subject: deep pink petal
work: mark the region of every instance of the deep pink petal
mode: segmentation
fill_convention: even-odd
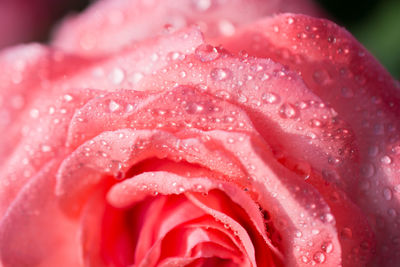
[[[397,236],[398,230],[394,215],[400,211],[398,188],[400,183],[400,149],[399,142],[400,86],[360,43],[345,30],[331,22],[299,15],[287,14],[261,21],[241,30],[236,36],[221,41],[226,46],[233,51],[244,49],[251,55],[272,58],[277,61],[300,73],[308,87],[319,96],[325,103],[329,103],[335,110],[352,128],[359,148],[361,165],[354,175],[343,175],[340,179],[349,181],[351,188],[348,195],[370,216],[370,223],[374,226],[378,241],[377,252],[380,256],[375,258],[377,262],[391,265],[400,262],[400,255],[393,250],[388,248],[393,246],[396,237],[391,239],[387,236]]]

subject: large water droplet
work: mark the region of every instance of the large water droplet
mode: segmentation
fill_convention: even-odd
[[[208,44],[202,44],[196,48],[195,53],[199,60],[203,62],[207,62],[212,61],[218,58],[219,56],[218,50],[214,47]]]
[[[293,104],[289,103],[286,103],[282,104],[279,110],[279,115],[283,118],[295,119],[296,118],[299,116],[299,112],[297,108]]]

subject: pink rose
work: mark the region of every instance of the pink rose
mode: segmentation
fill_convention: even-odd
[[[34,44],[11,48],[0,52],[0,132],[0,265],[5,266],[349,266],[397,266],[400,262],[400,155],[399,124],[400,86],[372,56],[348,32],[329,21],[312,17],[287,13],[268,17],[271,13],[291,11],[317,16],[321,12],[304,1],[287,1],[236,0],[162,1],[104,0],[96,3],[81,15],[66,20],[59,28],[50,47]]]

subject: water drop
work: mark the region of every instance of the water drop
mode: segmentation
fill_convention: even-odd
[[[207,62],[212,61],[218,58],[219,56],[218,50],[214,47],[210,45],[206,44],[202,44],[196,48],[195,53],[199,60],[203,62]]]
[[[343,87],[341,90],[341,92],[342,96],[346,98],[350,98],[354,96],[354,94],[353,90],[347,87]]]
[[[304,263],[308,263],[309,262],[309,258],[308,257],[303,255],[301,258],[302,262]]]
[[[397,213],[396,210],[395,210],[392,208],[390,208],[387,212],[389,216],[394,217],[396,217]]]
[[[372,146],[370,147],[369,147],[368,151],[368,155],[372,157],[378,156],[376,155],[379,153],[379,149],[378,146]]]
[[[316,252],[313,257],[314,261],[318,263],[324,263],[326,259],[326,257],[324,253],[322,252]]]
[[[343,239],[348,239],[352,238],[352,230],[350,228],[346,227],[345,227],[341,230],[340,234]]]
[[[391,163],[392,161],[392,159],[388,156],[386,155],[382,157],[381,160],[382,163],[387,165]]]
[[[302,232],[300,231],[296,231],[295,235],[297,235],[295,236],[299,238],[302,237]]]
[[[367,177],[367,178],[372,177],[375,173],[375,168],[373,164],[371,163],[366,163],[361,166],[361,172],[362,176]]]
[[[313,127],[320,127],[322,126],[322,122],[320,120],[316,119],[312,119],[310,122],[310,125]]]
[[[290,17],[287,19],[287,23],[289,24],[293,24],[294,22],[294,18]]]
[[[314,72],[313,77],[314,81],[319,84],[324,85],[330,80],[330,78],[328,72],[325,70],[321,69]]]
[[[330,213],[325,213],[327,214],[323,215],[322,220],[325,222],[330,223],[334,221],[334,216]]]
[[[262,96],[262,101],[263,99],[264,103],[271,104],[275,104],[279,102],[280,101],[280,97],[276,94],[275,93],[267,92],[268,93],[263,93]]]
[[[333,251],[333,244],[330,242],[325,242],[321,245],[321,249],[327,253],[329,253]]]
[[[190,114],[199,113],[200,113],[204,111],[204,106],[201,105],[193,102],[189,102],[186,106],[185,110]]]
[[[282,104],[279,110],[279,115],[283,118],[295,119],[296,118],[299,116],[299,112],[295,106],[293,104],[289,103],[286,103]]]
[[[67,94],[63,96],[64,100],[67,102],[69,102],[73,100],[73,97],[71,95]]]
[[[336,42],[336,38],[333,36],[328,36],[328,39],[327,39],[329,43],[335,43]]]
[[[114,101],[112,99],[109,104],[109,109],[112,113],[113,112],[119,109],[120,105]]]
[[[313,235],[317,235],[321,232],[317,229],[313,229],[312,232]]]
[[[247,101],[247,97],[243,95],[239,95],[238,100],[239,103],[246,103]]]
[[[388,201],[392,199],[392,192],[390,188],[386,187],[383,189],[383,196],[387,201],[388,199]]]
[[[395,186],[394,189],[395,192],[400,193],[400,184],[399,184]]]
[[[223,81],[230,78],[231,76],[231,71],[225,68],[215,68],[211,70],[211,74],[210,74],[212,79],[218,81]]]

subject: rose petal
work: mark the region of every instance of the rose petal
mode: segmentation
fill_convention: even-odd
[[[75,236],[70,233],[75,233],[77,229],[76,223],[68,220],[63,213],[59,210],[55,196],[53,192],[54,188],[54,173],[59,164],[55,161],[51,161],[34,177],[27,183],[11,206],[9,208],[6,214],[0,221],[0,256],[3,266],[30,266],[34,265],[47,266],[78,266],[80,263],[80,259],[73,249],[78,245]],[[37,230],[42,228],[46,233]]]
[[[179,28],[195,24],[199,25],[207,37],[233,34],[236,26],[248,23],[253,20],[276,12],[289,11],[300,11],[306,14],[318,14],[317,9],[306,0],[300,0],[273,1],[267,2],[260,0],[253,0],[249,1],[237,0],[227,2],[210,0],[202,1],[187,0],[183,1],[142,1],[115,0],[111,1],[99,1],[91,6],[84,14],[67,19],[58,30],[52,44],[66,50],[86,54],[96,55],[119,50],[127,44],[153,36],[162,30],[166,24]]]
[[[131,81],[127,78],[122,84],[115,84],[114,75],[92,79],[94,65],[115,75],[116,67],[125,61],[126,71],[134,71],[138,70],[142,73],[150,72],[165,65],[171,49],[176,53],[190,53],[201,41],[200,31],[194,30],[183,30],[183,31],[151,40],[143,44],[140,48],[134,47],[120,57],[100,58],[88,60],[38,46],[25,47],[4,52],[0,56],[0,61],[5,67],[5,71],[0,74],[0,80],[5,82],[0,85],[0,117],[2,112],[6,115],[13,124],[0,125],[4,137],[0,141],[0,159],[13,152],[0,172],[4,178],[4,184],[0,184],[0,190],[6,190],[8,193],[0,193],[1,200],[0,215],[15,196],[19,189],[29,178],[31,173],[35,173],[49,158],[65,153],[65,128],[75,110],[86,103],[88,99],[103,93],[99,90],[79,90],[74,88],[88,87],[103,88],[113,90],[121,86],[132,87]],[[157,64],[150,59],[154,50],[159,51],[160,55]],[[22,106],[14,107],[16,101],[24,102]],[[177,42],[180,44],[171,48],[170,42]],[[36,155],[33,162],[28,161],[32,154]],[[27,125],[21,133],[20,125]],[[15,75],[19,78],[18,82],[13,81]],[[16,181],[12,183],[12,190],[9,185],[11,180]],[[142,64],[132,64],[133,60]],[[27,92],[26,87],[32,88]],[[21,162],[26,165],[21,167]],[[24,140],[18,144],[20,139]]]
[[[10,151],[7,159],[0,168],[0,175],[2,178],[0,185],[0,219],[6,209],[17,195],[19,191],[31,178],[36,173],[49,161],[55,158],[64,158],[67,150],[65,146],[67,128],[75,109],[78,108],[99,92],[92,90],[84,90],[76,89],[72,91],[64,91],[65,94],[60,96],[49,96],[44,99],[39,99],[32,102],[42,103],[35,108],[25,110],[15,122],[16,123],[7,134],[13,134],[14,130],[18,131],[11,143],[14,145],[12,153]],[[16,126],[21,124],[25,127],[22,129]],[[5,138],[2,142],[7,142],[9,138]]]
[[[189,130],[186,137],[183,131],[180,137],[160,130],[137,130],[125,129],[112,132],[105,132],[82,145],[67,158],[62,164],[57,174],[57,193],[70,212],[79,211],[81,205],[87,194],[108,177],[113,176],[117,179],[121,179],[123,174],[132,166],[140,162],[149,158],[163,158],[167,157],[172,160],[179,161],[183,159],[188,162],[204,166],[216,173],[213,178],[222,179],[236,179],[238,184],[247,184],[246,180],[240,167],[235,164],[235,160],[231,155],[227,154],[223,151],[218,150],[218,144],[206,140],[202,140],[201,132],[195,132],[191,134]],[[84,181],[79,177],[85,177]]]
[[[193,195],[187,196],[208,213],[223,221],[227,220],[225,223],[235,232],[240,236],[244,234],[243,230],[238,226],[236,221],[240,222],[247,231],[251,233],[251,230],[255,225],[258,232],[252,235],[254,239],[251,243],[255,243],[255,247],[263,247],[266,243],[275,254],[280,255],[276,248],[272,246],[265,236],[262,221],[256,221],[261,219],[260,214],[257,208],[253,206],[255,204],[244,193],[227,184],[217,184],[206,178],[185,178],[169,173],[161,172],[143,173],[142,174],[115,185],[108,194],[108,198],[111,204],[118,207],[122,207],[136,203],[147,196],[157,194],[181,194],[185,192],[200,192],[204,193],[216,188],[226,193],[239,205],[244,208],[248,214],[240,214],[239,210],[234,206],[211,207],[213,201],[219,205],[223,205],[230,202],[217,194],[211,201],[211,195],[205,198]],[[275,262],[270,255],[263,259],[267,255],[263,251],[258,257],[258,262]],[[264,241],[256,238],[259,234],[264,237]],[[247,220],[252,221],[253,225],[248,225]],[[156,229],[161,226],[155,226]],[[164,224],[164,219],[161,224]]]
[[[400,255],[393,250],[388,249],[397,237],[398,229],[393,215],[400,212],[399,197],[395,190],[400,183],[400,157],[399,125],[398,120],[400,112],[400,85],[390,77],[389,73],[373,58],[371,54],[346,31],[331,22],[299,15],[286,14],[258,22],[254,25],[244,28],[233,37],[221,41],[230,49],[237,52],[244,48],[251,55],[271,58],[286,65],[300,73],[308,87],[321,97],[325,103],[329,103],[344,120],[348,122],[355,133],[360,152],[361,166],[353,176],[343,176],[351,185],[349,197],[355,201],[372,219],[371,224],[374,225],[378,240],[377,248],[379,257],[375,257],[377,264],[395,265],[400,262]],[[386,237],[393,236],[392,240]]]
[[[305,263],[312,260],[311,256],[323,254],[323,262],[335,265],[341,263],[341,251],[336,230],[334,226],[334,219],[330,220],[325,220],[326,214],[330,213],[330,209],[317,190],[305,182],[298,176],[287,169],[278,163],[264,142],[253,140],[248,136],[237,133],[226,133],[219,131],[212,131],[208,133],[211,139],[219,140],[228,151],[233,151],[243,166],[247,166],[246,170],[249,177],[253,184],[250,188],[254,193],[258,194],[258,201],[263,209],[268,211],[271,215],[272,221],[276,222],[276,228],[282,236],[282,248],[284,252],[286,263],[292,265]],[[328,241],[334,248],[330,255],[324,253],[320,248]],[[233,144],[227,141],[228,137],[239,141]]]
[[[325,178],[330,182],[334,182],[346,190],[352,182],[339,177],[354,174],[357,168],[356,164],[358,155],[353,133],[348,125],[329,107],[318,97],[306,87],[298,75],[290,71],[285,70],[283,66],[270,60],[231,56],[221,51],[219,56],[210,60],[204,60],[204,53],[197,53],[193,56],[188,56],[181,62],[171,65],[151,76],[146,77],[138,84],[138,88],[158,88],[161,92],[172,86],[194,84],[204,89],[204,93],[225,100],[242,108],[247,114],[256,129],[272,147],[278,157],[292,157],[298,160],[310,163],[311,167],[321,172],[333,174]],[[316,122],[320,123],[319,127],[314,126]]]
[[[244,112],[236,106],[211,96],[205,94],[199,89],[185,86],[183,87],[172,88],[160,93],[142,92],[136,91],[120,90],[108,94],[101,98],[95,98],[75,113],[74,119],[72,118],[68,132],[68,137],[67,146],[74,148],[91,138],[106,130],[108,131],[127,128],[138,129],[159,129],[164,131],[175,132],[180,131],[185,128],[194,128],[202,130],[213,130],[218,129],[222,130],[254,132],[255,131],[250,120]]]

